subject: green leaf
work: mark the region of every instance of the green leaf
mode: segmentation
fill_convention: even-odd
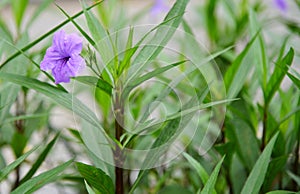
[[[59,176],[73,161],[74,160],[69,160],[69,161],[58,166],[35,177],[28,180],[11,192],[11,194],[28,194],[32,193],[42,187],[47,184],[55,181],[59,179],[60,178]]]
[[[2,20],[5,18],[1,19],[3,18],[0,18],[0,31],[2,40],[5,40],[9,42],[13,42],[13,37],[12,37],[13,35],[8,27],[8,24]],[[2,46],[0,43],[0,50],[2,50],[1,47]],[[0,57],[3,53],[1,51]]]
[[[193,157],[186,153],[183,153],[183,155],[188,161],[197,172],[203,183],[203,184],[207,184],[206,183],[209,178],[209,176],[205,169],[204,169],[200,163],[193,158]]]
[[[289,171],[287,171],[287,174],[296,182],[299,187],[300,185],[300,177]]]
[[[114,167],[110,164],[114,164],[113,150],[112,146],[113,146],[110,142],[105,139],[104,135],[92,125],[86,121],[82,120],[81,122],[81,126],[83,130],[80,131],[80,135],[86,147],[90,153],[89,152],[89,157],[93,162],[94,166],[100,169],[113,178],[115,176],[114,173]]]
[[[295,76],[292,74],[288,72],[287,73],[288,76],[294,84],[298,87],[299,90],[300,88],[300,78]]]
[[[244,121],[240,119],[232,119],[237,116],[235,115],[234,116],[229,123],[233,125],[232,126],[228,128],[231,133],[232,131],[232,136],[233,140],[235,143],[235,148],[237,152],[248,172],[250,172],[253,167],[254,166],[256,161],[259,156],[260,150],[258,142],[255,133],[249,125]]]
[[[109,41],[108,39],[108,35],[107,31],[99,21],[90,10],[89,12],[84,3],[82,4],[84,13],[87,23],[89,30],[95,42],[95,47],[101,56],[104,64],[108,64],[110,60],[114,57],[113,54],[112,50],[112,46]]]
[[[11,146],[13,149],[16,157],[20,157],[22,154],[25,147],[27,143],[27,136],[26,138],[25,134],[21,133],[17,131],[16,131],[13,136],[11,143]]]
[[[32,149],[31,150],[24,154],[13,162],[7,166],[5,168],[1,169],[0,174],[0,182],[4,180],[7,175],[23,162],[31,153],[35,151],[38,147],[36,147]]]
[[[296,194],[296,192],[283,190],[279,190],[275,191],[268,192],[265,194]]]
[[[86,189],[88,193],[89,194],[99,194],[97,193],[90,187],[86,181],[84,181]]]
[[[219,161],[215,168],[208,180],[203,189],[201,192],[201,194],[203,194],[214,193],[214,189],[218,176],[220,170],[224,159],[225,157],[224,155],[220,162]]]
[[[258,41],[255,41],[254,46],[253,44],[254,49],[253,50],[253,54],[258,57],[255,57],[254,59],[256,66],[256,73],[260,82],[261,86],[262,86],[263,90],[265,90],[267,81],[267,77],[268,59],[266,53],[265,45],[262,34],[259,34],[258,37]],[[261,27],[257,20],[257,15],[253,9],[249,9],[249,15],[250,27],[251,35],[253,36]]]
[[[130,28],[128,38],[126,45],[126,48],[125,55],[119,67],[118,72],[119,76],[126,68],[127,71],[127,69],[130,65],[131,59],[133,55],[134,52],[135,54],[136,49],[132,49],[133,40],[134,28]]]
[[[95,86],[106,93],[110,96],[111,96],[112,92],[112,88],[113,88],[109,83],[102,79],[96,78],[98,77],[88,76],[79,76],[74,78],[75,80],[88,85],[95,87]]]
[[[210,41],[215,42],[217,42],[219,33],[219,29],[217,23],[216,12],[217,2],[219,1],[215,0],[210,0],[212,1],[207,1],[205,5],[205,22],[208,35],[209,35]]]
[[[240,193],[244,184],[246,181],[248,175],[244,166],[240,159],[236,153],[234,153],[229,167],[229,175],[232,185],[233,194],[234,193]]]
[[[33,114],[23,115],[11,117],[7,118],[4,123],[12,122],[20,120],[35,119],[43,118],[44,117],[49,116],[49,113],[36,113],[38,114]],[[1,111],[1,106],[0,109]],[[1,101],[1,97],[0,99]]]
[[[262,185],[269,165],[270,159],[274,145],[278,136],[278,133],[276,133],[276,134],[270,141],[258,159],[249,176],[247,179],[245,184],[241,192],[241,194],[247,194],[251,193],[254,194],[259,193],[259,191]]]
[[[290,48],[290,49],[286,55],[279,61],[277,63],[275,67],[275,69],[268,82],[265,94],[265,102],[268,103],[269,103],[277,90],[278,90],[283,79],[288,70],[288,65],[289,67],[292,63],[294,56],[294,52],[293,48]]]
[[[159,194],[173,194],[177,193],[184,194],[190,194],[194,193],[192,192],[186,188],[182,186],[178,185],[170,185],[166,186],[158,192],[156,193]]]
[[[262,190],[261,188],[262,193],[265,193],[270,190],[271,187],[272,189],[272,185],[274,181],[274,180],[278,175],[284,168],[286,165],[286,161],[287,163],[288,156],[282,156],[272,159],[270,163],[266,174],[264,184],[263,182]],[[274,150],[276,150],[276,144],[278,144],[278,142],[277,142],[274,147]],[[282,146],[282,144],[279,145]]]
[[[100,41],[108,35],[105,28],[102,25],[99,21],[90,10],[89,12],[88,9],[84,3],[81,5],[83,6],[83,10],[87,23],[89,30],[92,36],[95,41],[95,43],[99,43],[99,41]]]
[[[29,1],[27,0],[13,0],[11,1],[12,5],[12,8],[14,15],[17,27],[17,28],[21,28],[20,27],[23,17],[25,11]]]
[[[203,104],[189,108],[182,110],[177,113],[169,115],[165,118],[162,120],[157,121],[154,123],[153,124],[151,120],[148,122],[147,122],[134,130],[135,133],[139,133],[144,131],[146,130],[150,130],[153,128],[158,128],[156,127],[167,121],[170,121],[196,112],[202,110],[215,106],[228,103],[238,99],[227,99],[229,100],[224,100],[216,101],[204,104]]]
[[[84,144],[83,140],[78,130],[69,128],[68,129],[73,136],[81,143]]]
[[[258,31],[252,38],[245,48],[243,50],[233,62],[226,72],[224,77],[224,81],[226,86],[227,91],[227,97],[230,98],[234,98],[238,93],[242,87],[244,82],[246,79],[251,67],[249,64],[244,62],[244,59],[249,51],[259,33]]]
[[[89,185],[93,187],[103,194],[113,194],[114,192],[114,186],[113,182],[109,176],[105,174],[102,170],[89,165],[78,162],[76,162],[76,165],[80,174],[82,175]]]
[[[41,165],[44,161],[46,157],[49,153],[54,145],[59,136],[59,132],[53,139],[45,148],[39,156],[26,175],[20,180],[20,184],[24,183],[25,182],[31,178],[36,172]]]

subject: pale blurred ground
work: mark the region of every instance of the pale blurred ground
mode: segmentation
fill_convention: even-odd
[[[52,5],[45,11],[40,16],[33,25],[29,31],[29,34],[32,40],[40,36],[67,18],[58,10],[56,6]],[[207,42],[203,31],[199,25],[199,15],[195,15],[194,12],[198,4],[202,2],[199,0],[191,0],[191,1],[187,8],[185,16],[191,25],[198,23],[198,26],[193,29],[198,41],[206,46]],[[58,128],[63,129],[67,127],[78,127],[74,123],[74,118],[71,112],[58,108],[57,107],[52,114],[55,115],[52,119],[55,127]],[[59,144],[55,148],[51,154],[51,159],[47,159],[46,165],[43,165],[42,170],[48,169],[59,163],[59,161],[65,161],[72,157],[63,145]],[[128,0],[122,2],[128,16],[131,16],[150,5],[154,1],[150,0]],[[300,15],[294,6],[290,5],[288,13],[283,14],[278,10],[273,7],[271,0],[265,1],[268,8],[266,13],[274,16],[275,17],[280,17],[299,18]],[[56,3],[62,7],[68,14],[72,15],[80,11],[81,9],[80,3],[76,0],[57,0]],[[72,194],[77,192],[70,189],[63,189],[54,184],[50,184],[35,192],[39,194],[47,194],[45,193],[57,194],[61,193],[66,194]],[[130,25],[141,25],[156,24],[162,20],[165,13],[161,13],[160,15],[152,16],[149,14],[134,24]],[[268,29],[273,36],[280,36],[281,32],[285,32],[285,29],[281,26],[274,22]],[[9,26],[13,29],[13,20],[9,9],[3,9],[0,14],[10,25]],[[37,7],[39,0],[31,0],[25,20],[29,19],[29,14]],[[80,94],[79,99],[84,100],[90,108],[94,106],[93,101],[87,100],[91,96],[84,94]],[[6,157],[8,163],[14,160],[9,149],[4,149],[4,154]],[[0,193],[10,193],[6,184],[0,183]],[[63,28],[68,32],[76,31],[72,24],[69,24]],[[298,38],[293,43],[293,45],[299,54],[300,43]],[[76,20],[86,29],[83,16]],[[290,80],[285,80],[284,84],[290,84]],[[170,6],[175,1],[167,1]],[[82,161],[89,161],[83,158],[78,158]],[[295,61],[299,61],[299,56],[296,56]],[[35,135],[33,139],[37,139],[40,137]],[[299,69],[299,65],[294,65],[295,68]],[[38,44],[34,49],[38,49]],[[12,181],[14,177],[10,177]],[[41,44],[45,43],[44,40]]]

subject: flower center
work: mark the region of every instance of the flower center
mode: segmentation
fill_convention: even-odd
[[[63,64],[64,65],[69,61],[70,57],[71,56],[67,56],[67,57],[62,58]]]

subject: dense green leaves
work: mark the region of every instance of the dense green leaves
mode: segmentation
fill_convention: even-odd
[[[26,0],[1,0],[0,5],[1,12],[0,23],[0,131],[0,182],[5,185],[3,193],[32,193],[47,184],[58,181],[50,186],[59,189],[73,189],[80,193],[113,193],[120,184],[115,173],[116,145],[124,154],[124,179],[125,192],[134,193],[243,193],[260,193],[275,194],[296,193],[300,188],[299,146],[300,142],[300,76],[298,71],[299,55],[299,24],[297,17],[290,18],[299,7],[288,7],[284,15],[272,5],[257,1],[214,0],[194,1],[187,7],[189,0],[177,0],[171,9],[165,0],[165,6],[159,7],[156,3],[143,1],[135,2],[114,0],[104,1],[82,1],[77,6],[83,10],[71,16],[65,2],[56,7],[67,19],[51,28],[50,23],[37,31],[36,23],[53,12],[47,12],[54,0],[42,0],[37,3]],[[67,31],[74,29],[84,37],[82,55],[86,63],[85,76],[72,77],[72,84],[54,85],[52,75],[40,70],[39,65],[48,46],[52,34],[65,26]],[[56,131],[60,131],[59,153],[89,160],[93,165],[78,163],[71,167],[72,160],[56,167],[40,170],[58,162],[51,155],[59,136]],[[34,149],[24,154],[27,149],[44,141],[49,142],[38,150]],[[79,117],[69,118],[60,108],[69,110]],[[162,22],[156,22],[168,9],[170,10]],[[158,23],[153,27],[143,25],[144,19],[149,23]],[[275,17],[269,17],[268,12],[271,8]],[[63,154],[58,163],[66,159]],[[183,152],[183,157],[174,158]],[[95,102],[93,109],[87,108]],[[9,16],[14,22],[11,27]],[[38,35],[40,30],[45,31],[42,35]],[[157,14],[155,8],[162,8]],[[57,117],[65,122],[56,121]],[[53,81],[48,83],[40,80]]]

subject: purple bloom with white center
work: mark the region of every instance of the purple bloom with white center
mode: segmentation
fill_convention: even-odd
[[[80,55],[82,48],[82,38],[75,34],[67,34],[62,30],[55,33],[53,39],[52,46],[48,48],[40,66],[41,70],[46,71],[51,70],[53,75],[55,79],[56,84],[63,82],[67,83],[70,82],[70,77],[75,77],[78,73],[85,65],[84,59]]]
[[[284,12],[287,10],[287,5],[286,0],[273,0],[274,3],[277,8]]]
[[[163,2],[166,0],[155,0],[155,2],[151,10],[151,13],[154,15],[156,15],[160,13],[161,12],[165,12],[169,10],[168,6]]]

